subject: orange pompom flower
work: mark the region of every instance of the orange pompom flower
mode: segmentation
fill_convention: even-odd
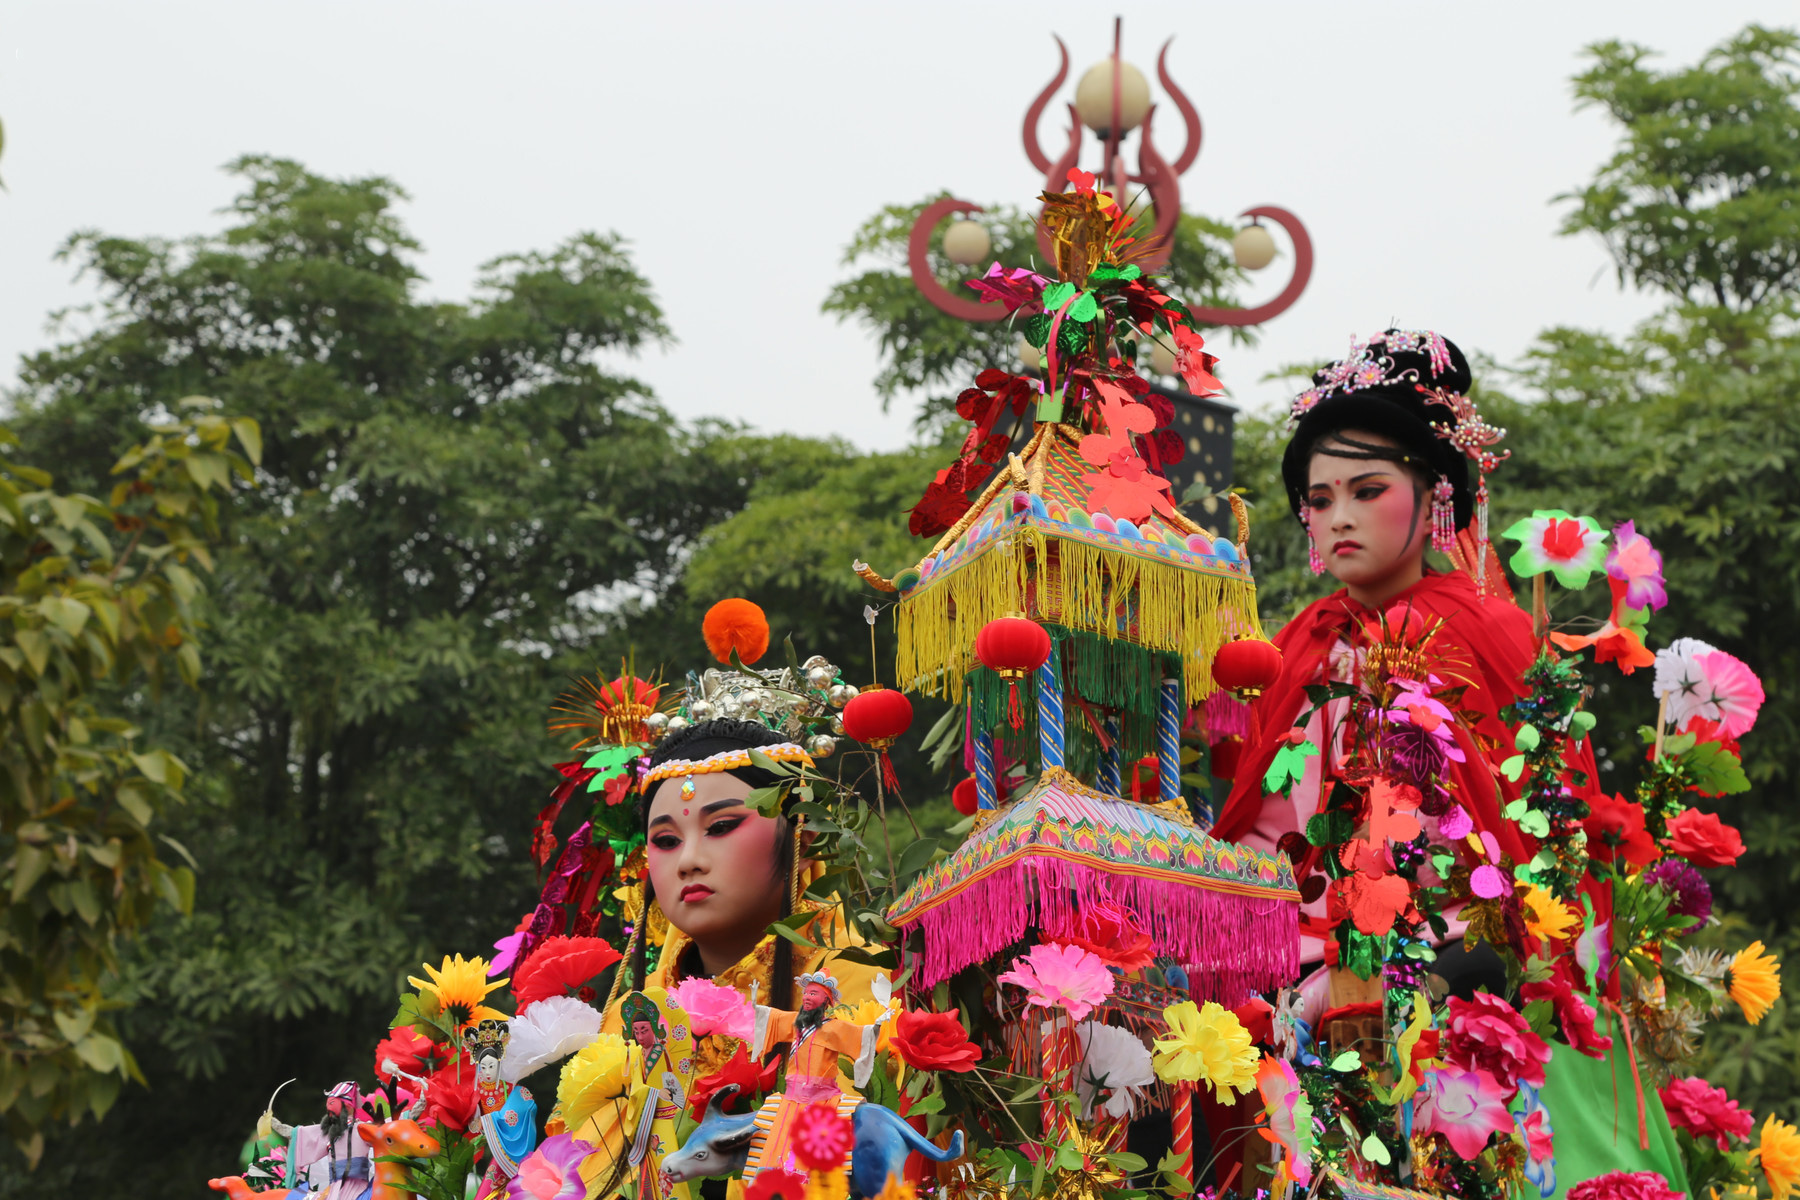
[[[740,661],[746,665],[754,664],[767,652],[770,638],[769,626],[763,610],[751,601],[741,598],[728,598],[713,605],[704,616],[702,632],[709,651],[722,663],[730,663],[734,650]]]

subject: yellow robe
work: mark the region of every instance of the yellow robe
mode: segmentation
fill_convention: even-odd
[[[843,960],[840,950],[863,944],[863,939],[847,928],[833,907],[829,921],[809,924],[799,931],[819,945],[817,949],[793,946],[793,975],[824,970],[838,980],[844,1004],[853,1009],[865,1002],[874,1002],[873,986],[877,976],[887,973],[880,968]],[[615,1164],[628,1148],[628,1123],[637,1110],[626,1098],[602,1106],[573,1135],[600,1149],[579,1170],[589,1187],[588,1200],[601,1200],[601,1184],[614,1174]],[[748,998],[755,983],[756,1003],[766,1003],[771,995],[771,975],[776,936],[766,934],[749,956],[713,976],[715,982],[733,987]],[[644,986],[671,989],[685,977],[678,966],[692,943],[687,936],[670,925],[656,969],[648,973]],[[693,1078],[697,1081],[718,1070],[730,1056],[737,1042],[714,1036],[698,1044]],[[603,1032],[624,1033],[620,1001],[613,1002],[603,1019]],[[742,1181],[732,1180],[727,1200],[742,1200]],[[851,1081],[840,1076],[840,1085],[848,1093]],[[561,1125],[546,1128],[546,1136]]]

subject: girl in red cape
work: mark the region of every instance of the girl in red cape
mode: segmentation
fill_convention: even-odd
[[[1264,774],[1310,705],[1307,686],[1353,680],[1355,656],[1377,622],[1421,630],[1442,621],[1426,652],[1429,670],[1445,688],[1463,687],[1453,730],[1457,751],[1446,764],[1451,798],[1466,811],[1477,834],[1489,833],[1513,862],[1525,862],[1535,850],[1500,810],[1516,793],[1497,767],[1514,750],[1499,711],[1523,694],[1519,679],[1538,651],[1530,617],[1515,604],[1484,541],[1485,470],[1499,461],[1489,448],[1499,434],[1481,423],[1466,395],[1472,381],[1466,359],[1454,343],[1433,332],[1388,330],[1353,346],[1351,355],[1321,371],[1293,404],[1294,432],[1282,463],[1291,508],[1308,532],[1313,570],[1334,576],[1345,586],[1306,608],[1274,638],[1283,653],[1282,672],[1253,708],[1250,736],[1229,798],[1212,830],[1213,836],[1291,855],[1302,870],[1310,866],[1302,833],[1333,773],[1336,739],[1325,732],[1341,724],[1330,706],[1311,717],[1306,734],[1324,752],[1307,760],[1305,775],[1289,796],[1263,793]],[[1324,903],[1308,904],[1303,959],[1316,962],[1326,958]],[[1453,561],[1484,563],[1487,576],[1480,585],[1466,569],[1439,574],[1424,563],[1428,545],[1450,553]]]

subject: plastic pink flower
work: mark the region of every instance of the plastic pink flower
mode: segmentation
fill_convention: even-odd
[[[1567,1192],[1567,1200],[1685,1200],[1685,1194],[1672,1191],[1662,1175],[1653,1171],[1630,1172],[1614,1171],[1576,1185]]]
[[[1561,510],[1536,510],[1533,515],[1510,526],[1501,536],[1522,543],[1508,563],[1515,572],[1526,577],[1551,572],[1562,586],[1574,589],[1585,586],[1592,574],[1604,569],[1606,560],[1605,542],[1608,535],[1591,517],[1577,517]]]
[[[1044,943],[1032,947],[1027,953],[1015,959],[1010,970],[998,977],[998,983],[1018,985],[1026,990],[1028,1004],[1046,1008],[1064,1008],[1076,1022],[1085,1019],[1095,1006],[1113,992],[1114,980],[1102,959],[1082,948],[1052,943]]]
[[[564,1132],[548,1138],[520,1164],[519,1173],[507,1184],[506,1200],[583,1200],[588,1188],[579,1173],[579,1168],[594,1151],[595,1146]]]
[[[1765,697],[1759,677],[1744,662],[1696,638],[1681,638],[1656,654],[1654,695],[1668,700],[1668,717],[1680,731],[1698,716],[1717,723],[1724,737],[1735,739],[1752,728]]]
[[[1256,1083],[1268,1120],[1268,1127],[1257,1130],[1261,1136],[1284,1150],[1289,1169],[1296,1181],[1303,1185],[1310,1184],[1312,1177],[1312,1153],[1315,1143],[1312,1108],[1310,1102],[1291,1065],[1285,1060],[1273,1055],[1265,1055],[1257,1071]]]
[[[748,1000],[735,989],[706,979],[696,977],[682,981],[669,991],[669,1001],[687,1013],[691,1030],[696,1037],[715,1034],[736,1038],[748,1042],[754,1034],[754,1011]]]
[[[1427,1133],[1441,1133],[1457,1155],[1471,1161],[1482,1152],[1490,1134],[1511,1131],[1513,1124],[1506,1102],[1506,1092],[1490,1073],[1484,1070],[1433,1069],[1427,1072],[1427,1088],[1418,1108],[1418,1127]]]
[[[852,1150],[854,1137],[851,1121],[839,1115],[836,1104],[831,1102],[809,1104],[795,1119],[792,1148],[795,1159],[809,1170],[835,1170],[842,1167]]]
[[[1722,1088],[1716,1087],[1697,1077],[1672,1080],[1658,1091],[1672,1126],[1686,1131],[1698,1140],[1712,1139],[1721,1152],[1729,1152],[1728,1138],[1747,1140],[1754,1132],[1754,1116],[1737,1105]]]
[[[1663,573],[1663,558],[1646,537],[1636,532],[1634,521],[1625,521],[1614,528],[1614,545],[1606,559],[1606,571],[1610,577],[1625,584],[1624,603],[1629,608],[1657,610],[1666,606],[1668,600]]]
[[[1503,1000],[1485,992],[1475,992],[1468,1001],[1453,996],[1448,1002],[1448,1020],[1442,1044],[1442,1057],[1451,1068],[1480,1071],[1495,1080],[1509,1099],[1521,1081],[1542,1088],[1545,1082],[1544,1069],[1552,1054],[1547,1043],[1532,1031],[1524,1017]]]

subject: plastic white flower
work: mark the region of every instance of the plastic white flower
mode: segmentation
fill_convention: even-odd
[[[1102,1103],[1102,1110],[1113,1118],[1124,1119],[1134,1116],[1145,1089],[1156,1082],[1151,1052],[1136,1035],[1127,1030],[1090,1021],[1077,1026],[1077,1031],[1083,1053],[1075,1084],[1083,1119],[1090,1118],[1100,1089],[1110,1089],[1113,1094]]]
[[[599,1035],[603,1017],[597,1009],[573,996],[551,996],[535,1002],[523,1015],[510,1018],[508,1042],[501,1066],[501,1078],[508,1082],[517,1082],[545,1066],[559,1061],[585,1048]]]
[[[1681,638],[1656,654],[1654,695],[1668,700],[1668,717],[1679,731],[1697,717],[1717,723],[1726,737],[1737,738],[1752,728],[1765,697],[1759,678],[1740,660],[1696,638]]]

